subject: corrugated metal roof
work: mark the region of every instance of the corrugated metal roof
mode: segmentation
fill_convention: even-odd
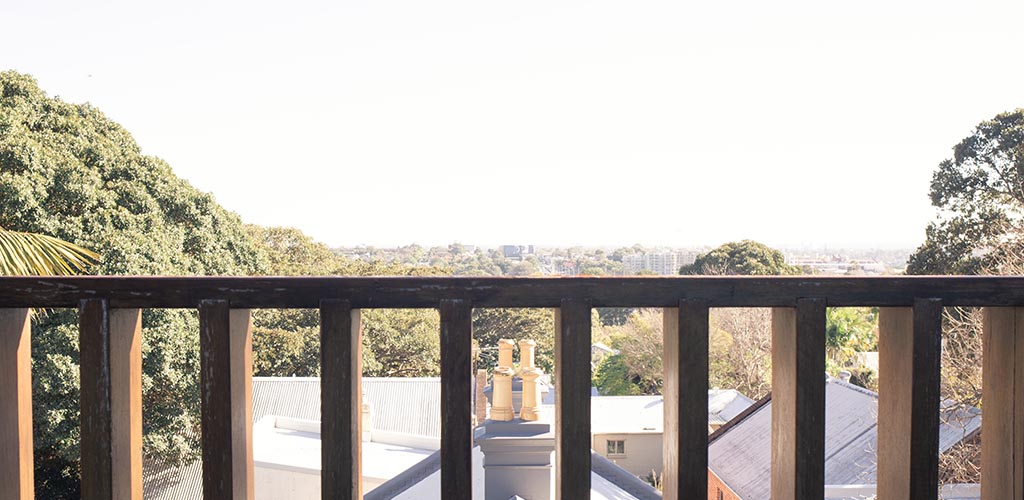
[[[372,429],[434,437],[440,437],[440,379],[435,377],[413,378],[381,378],[363,377],[362,382],[363,402],[370,405]],[[319,421],[321,417],[320,402],[320,380],[315,378],[253,377],[253,410],[254,422],[268,415]]]
[[[874,484],[876,479],[877,433],[877,393],[828,377],[826,388],[825,483],[829,485],[860,484]],[[770,493],[771,443],[771,400],[715,438],[709,445],[709,467],[744,500],[767,499]],[[980,410],[972,407],[956,408],[945,402],[940,429],[940,450],[944,451],[979,429],[981,421]]]
[[[364,377],[362,381],[363,401],[371,406],[372,429],[435,437],[440,437],[440,378],[378,378]],[[253,377],[253,417],[254,423],[269,415],[316,421],[321,420],[320,378]],[[146,460],[143,470],[144,497],[149,498],[170,499],[202,497],[202,463],[198,461],[179,467],[169,467],[156,460]]]

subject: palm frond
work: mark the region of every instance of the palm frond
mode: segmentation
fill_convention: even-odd
[[[97,253],[77,245],[46,235],[25,232],[11,231],[0,228],[0,275],[10,276],[25,275],[72,275],[80,273],[101,258]]]

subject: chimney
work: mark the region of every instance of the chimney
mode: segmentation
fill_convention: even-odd
[[[838,378],[844,382],[849,383],[853,374],[849,371],[845,370],[839,372],[839,376]]]
[[[498,343],[499,352],[498,367],[505,367],[512,368],[513,364],[513,357],[514,341],[511,339],[500,339]]]
[[[361,440],[364,442],[368,442],[372,440],[372,422],[371,405],[367,403],[363,403],[361,406]]]
[[[519,342],[520,350],[520,370],[523,370],[535,367],[535,354],[536,342],[532,340],[523,340]]]
[[[553,466],[555,447],[554,433],[550,423],[540,421],[538,380],[543,374],[542,370],[534,366],[536,342],[528,340],[520,341],[520,375],[522,382],[522,406],[519,419],[514,419],[512,404],[512,379],[511,358],[513,341],[503,339],[499,344],[499,365],[493,372],[491,419],[485,421],[475,430],[475,440],[483,455],[485,500],[507,500],[514,497],[532,500],[550,500],[554,498]]]
[[[519,420],[504,422],[489,420],[476,429],[475,439],[483,455],[485,500],[506,500],[516,496],[531,500],[550,500],[554,498],[553,463],[555,447],[554,433],[549,422],[528,422]]]
[[[522,406],[520,412],[520,418],[525,421],[537,421],[539,418],[539,377],[544,374],[540,368],[532,367],[524,369],[521,373],[522,383]]]
[[[543,370],[535,366],[535,354],[536,342],[532,340],[523,340],[519,342],[520,348],[520,373],[522,388],[520,418],[525,421],[537,421],[539,417],[539,379],[543,374]]]
[[[514,411],[512,405],[512,382],[513,370],[507,366],[500,366],[494,369],[492,376],[492,381],[493,385],[492,394],[491,420],[500,421],[511,421],[514,417]]]
[[[486,419],[487,409],[487,401],[484,394],[484,389],[486,385],[487,373],[485,369],[478,369],[476,374],[475,409],[475,421],[474,425],[481,425]]]

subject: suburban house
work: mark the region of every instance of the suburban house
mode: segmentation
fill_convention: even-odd
[[[835,500],[869,498],[875,493],[877,467],[878,393],[827,376],[825,395],[825,480],[826,498]],[[771,459],[771,399],[770,394],[709,436],[708,455],[709,471],[708,498],[712,500],[758,500],[770,497]],[[965,440],[974,438],[981,430],[981,411],[976,408],[959,406],[947,401],[943,405],[939,435],[940,453]],[[943,498],[977,498],[976,485],[958,485],[947,489],[950,493]]]
[[[663,466],[663,446],[664,414],[663,396],[604,396],[591,398],[591,414],[592,450],[636,476],[644,477],[654,473],[661,474]],[[709,433],[741,413],[755,402],[734,389],[710,389],[708,393],[708,423]]]

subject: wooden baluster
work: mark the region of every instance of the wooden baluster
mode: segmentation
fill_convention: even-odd
[[[0,486],[0,500],[30,500],[34,498],[32,423],[31,408],[31,351],[30,344],[31,330],[29,309],[0,309]]]
[[[203,478],[204,497],[210,499],[251,500],[254,495],[253,480],[251,370],[251,316],[249,310],[231,310],[226,300],[204,300],[199,304],[201,371],[201,399]]]
[[[84,499],[142,499],[142,414],[141,391],[141,309],[110,309],[105,299],[88,299],[82,301],[80,307],[80,374],[81,384],[80,407],[81,433],[81,492]]]
[[[591,377],[590,355],[591,343],[591,309],[589,301],[577,299],[563,299],[555,315],[556,334],[555,339],[556,423],[556,498],[562,500],[589,498],[591,473],[591,403],[590,399]]]
[[[441,410],[442,414],[441,429],[441,499],[459,500],[472,498],[473,490],[472,470],[473,464],[472,454],[473,444],[471,368],[472,348],[472,308],[470,302],[462,300],[443,300],[440,305],[441,339]]]
[[[663,478],[663,498],[687,499],[705,497],[708,486],[707,423],[708,403],[709,310],[705,301],[686,299],[681,301],[678,308],[667,308],[663,310],[664,335],[664,376],[663,393],[664,403]]]
[[[794,500],[824,497],[825,371],[825,300],[816,298],[798,299],[796,308],[773,308],[772,315],[772,449],[771,494],[772,500]]]
[[[984,308],[983,357],[983,389],[984,417],[982,421],[982,465],[981,500],[1024,499],[1024,308]]]
[[[938,299],[916,299],[913,308],[881,308],[879,319],[879,406],[878,429],[878,498],[901,500],[936,499],[938,495],[938,459],[939,399],[942,305]]]
[[[362,498],[361,447],[361,358],[362,348],[360,312],[352,309],[348,301],[331,299],[320,301],[321,379],[321,447],[322,459],[321,482],[321,496],[325,499],[357,500]]]

